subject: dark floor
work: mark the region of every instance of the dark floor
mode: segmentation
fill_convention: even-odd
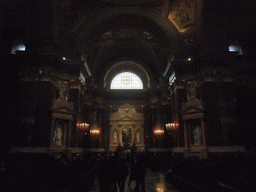
[[[152,172],[151,170],[147,169],[147,171],[145,181],[145,186],[146,192],[179,192],[171,183],[165,182],[165,175],[164,173],[156,172]],[[129,188],[128,184],[128,180],[129,176],[128,174],[127,178],[124,192],[133,192],[135,188],[136,182],[137,181],[132,181],[132,182]],[[100,190],[99,188],[97,179],[95,179],[95,185],[88,190],[88,192],[99,192]],[[119,190],[117,191],[119,192]]]

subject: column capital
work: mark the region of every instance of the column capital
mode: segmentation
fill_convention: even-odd
[[[185,81],[180,80],[176,80],[174,81],[172,87],[173,85],[173,87],[174,92],[176,89],[185,89]]]

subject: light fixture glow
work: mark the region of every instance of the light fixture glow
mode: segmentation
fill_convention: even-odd
[[[95,134],[99,134],[101,132],[98,130],[91,130],[90,133]]]
[[[77,128],[82,129],[87,129],[89,126],[89,124],[85,123],[76,123],[77,127]]]
[[[159,134],[164,133],[164,130],[155,130],[154,132],[155,134]]]
[[[173,129],[174,129],[178,127],[180,125],[177,123],[167,123],[169,124],[164,124],[166,125],[166,129],[170,129],[168,130]]]

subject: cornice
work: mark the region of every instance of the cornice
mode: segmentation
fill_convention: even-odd
[[[151,6],[156,4],[160,4],[166,2],[163,0],[128,0],[130,1],[124,0],[102,0],[100,1],[112,4],[119,5],[125,6],[123,5],[133,6],[144,5]]]

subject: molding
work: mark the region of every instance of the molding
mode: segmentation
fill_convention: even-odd
[[[146,0],[142,1],[134,0],[127,0],[129,1],[125,0],[101,0],[104,2],[113,4],[122,5],[131,5],[135,6],[142,5],[144,4],[149,5],[157,3],[159,4],[164,2],[164,0]]]
[[[63,114],[59,112],[54,112],[52,115],[53,118],[55,119],[59,118],[60,119],[66,119],[72,121],[73,119],[73,115],[71,114]]]
[[[195,113],[202,113],[203,111],[203,105],[202,100],[198,100],[197,98],[190,98],[189,101],[182,104],[182,113],[184,116],[187,115],[191,115]]]
[[[192,114],[187,114],[183,115],[183,120],[196,119],[202,119],[203,117],[203,113],[201,112],[196,112]]]
[[[25,153],[47,153],[48,151],[48,147],[13,147],[10,149],[10,153],[18,153],[16,152]]]
[[[49,151],[54,152],[63,152],[68,150],[69,152],[74,153],[96,152],[104,152],[107,150],[104,148],[89,148],[91,149],[83,148],[60,148],[60,149],[44,147],[13,147],[9,150],[11,154],[12,153],[18,153],[16,152],[23,153],[48,153]],[[209,153],[213,153],[220,152],[220,153],[244,152],[246,151],[244,147],[245,146],[212,146],[210,147],[198,149],[198,151],[207,150],[208,150]],[[175,147],[171,148],[149,148],[149,152],[165,152],[182,153],[187,152],[185,151],[190,150],[194,151],[196,149],[192,149],[184,147]],[[141,146],[139,147],[143,147],[145,146]]]
[[[208,151],[211,153],[218,152],[245,152],[245,150],[244,146],[210,146],[212,147],[208,147]]]

